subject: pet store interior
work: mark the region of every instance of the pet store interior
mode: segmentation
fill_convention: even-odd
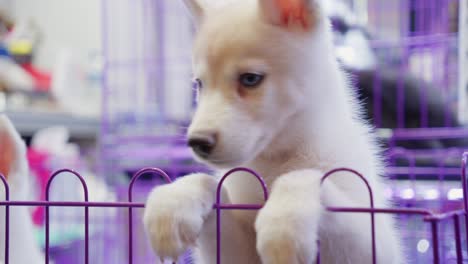
[[[30,167],[28,201],[88,201],[108,203],[117,202],[144,202],[149,191],[165,181],[151,171],[140,171],[145,168],[159,168],[173,179],[207,168],[193,159],[184,135],[196,105],[191,68],[192,39],[196,30],[181,1],[162,0],[0,0],[0,111],[6,114],[27,144],[27,159]],[[336,57],[348,73],[364,110],[364,115],[372,123],[383,149],[387,165],[385,173],[389,180],[385,194],[396,208],[423,208],[441,213],[459,210],[464,211],[455,217],[462,223],[457,234],[450,219],[439,223],[437,261],[434,255],[431,225],[421,220],[421,216],[397,215],[410,263],[466,263],[468,256],[463,194],[463,153],[468,150],[468,0],[328,0],[326,10],[332,24]],[[94,263],[165,263],[153,254],[141,223],[142,208],[96,207],[46,207],[39,205],[28,207],[33,226],[32,245],[47,253],[47,263],[63,264]],[[133,197],[129,197],[129,184],[136,173],[141,177],[132,186]],[[73,170],[63,172],[49,185],[51,176],[63,169]],[[86,198],[79,179],[84,179],[87,187]],[[0,248],[1,262],[6,263],[4,249]],[[10,245],[10,257],[16,250]],[[181,258],[177,263],[191,263]],[[78,172],[81,178],[71,175]]]

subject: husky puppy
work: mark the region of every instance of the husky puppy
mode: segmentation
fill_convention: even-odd
[[[270,191],[270,197],[266,203],[256,178],[244,173],[233,174],[223,185],[223,203],[248,204],[265,203],[259,212],[226,210],[222,214],[221,260],[223,264],[314,264],[319,249],[322,263],[345,264],[363,264],[372,262],[370,214],[332,213],[326,211],[325,206],[369,207],[369,195],[363,183],[353,175],[342,172],[330,177],[321,188],[320,182],[323,175],[336,167],[350,167],[364,174],[373,188],[375,207],[386,207],[381,178],[383,167],[376,143],[368,125],[360,116],[360,109],[350,86],[335,57],[330,24],[319,0],[252,0],[214,1],[210,4],[195,0],[186,0],[185,3],[193,16],[198,28],[193,51],[193,72],[199,91],[198,106],[188,131],[188,142],[196,158],[222,174],[228,169],[240,166],[253,169],[263,176]],[[195,263],[210,264],[216,263],[215,213],[213,209],[219,177],[202,173],[197,173],[183,177],[171,184],[154,189],[148,198],[144,221],[153,249],[160,257],[175,259],[187,249],[194,249]],[[385,215],[376,215],[376,250],[378,263],[401,263],[399,241],[392,217]]]

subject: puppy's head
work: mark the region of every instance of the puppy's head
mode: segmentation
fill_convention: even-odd
[[[303,109],[308,99],[304,83],[308,74],[309,52],[312,47],[318,26],[323,20],[321,9],[315,0],[236,0],[216,6],[212,5],[203,5],[197,0],[184,0],[196,21],[198,29],[194,45],[193,60],[194,79],[198,90],[198,106],[188,131],[189,144],[198,159],[215,167],[224,168],[241,165],[252,160],[264,150],[280,132],[285,130],[286,120]]]

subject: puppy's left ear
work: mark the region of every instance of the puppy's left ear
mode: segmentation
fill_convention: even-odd
[[[293,27],[298,26],[304,29],[310,29],[320,18],[321,7],[320,2],[323,0],[258,0],[261,14],[269,23],[279,26],[288,27]]]

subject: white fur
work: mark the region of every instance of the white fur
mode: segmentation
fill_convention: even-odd
[[[376,207],[386,207],[381,179],[382,167],[378,148],[367,124],[360,119],[358,105],[345,76],[336,61],[328,22],[315,1],[308,2],[308,9],[317,19],[308,30],[291,20],[285,25],[278,25],[278,20],[273,19],[278,12],[273,1],[259,0],[238,0],[216,8],[205,8],[194,48],[194,75],[203,81],[199,104],[188,133],[188,137],[202,131],[216,131],[218,142],[212,156],[202,161],[223,173],[225,169],[240,166],[252,168],[264,177],[270,190],[270,198],[259,212],[235,211],[224,211],[222,215],[222,264],[251,263],[279,264],[292,263],[314,263],[317,252],[316,240],[321,239],[320,250],[322,263],[371,263],[370,216],[363,214],[328,213],[324,206],[369,207],[368,194],[363,183],[350,174],[340,173],[331,177],[320,189],[320,179],[327,171],[339,167],[349,167],[357,170],[367,177],[374,191]],[[214,203],[217,178],[206,174],[195,174],[179,179],[175,183],[155,189],[148,198],[144,221],[155,252],[162,257],[174,258],[188,248],[195,247],[196,263],[215,264],[215,213],[210,207]],[[224,202],[240,204],[263,203],[262,192],[254,177],[238,172],[224,183]],[[391,216],[376,216],[378,263],[402,263],[398,238]],[[261,86],[240,96],[236,80],[238,74],[249,71],[266,73],[266,78]]]
[[[44,259],[42,252],[38,245],[34,236],[33,224],[27,207],[10,207],[9,251],[9,262],[13,264],[30,264],[43,263]],[[13,163],[7,176],[8,180],[11,201],[23,201],[27,198],[28,186],[28,166],[26,156],[26,146],[9,120],[5,115],[0,115],[0,132],[1,134],[0,145],[1,150],[5,139],[14,143]],[[5,208],[3,205],[0,210],[0,263],[4,262],[5,230]],[[0,195],[2,202],[5,196],[4,184],[0,184]],[[8,155],[11,153],[1,153],[0,155]]]

